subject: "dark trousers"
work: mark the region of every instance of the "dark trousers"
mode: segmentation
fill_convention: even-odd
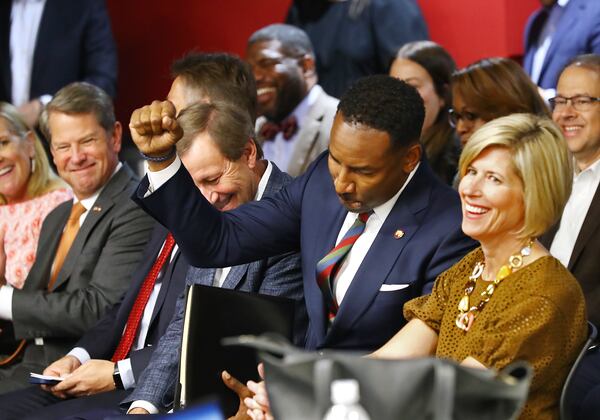
[[[56,397],[52,394],[42,390],[39,386],[31,386],[24,389],[0,395],[0,420],[25,420],[42,419],[46,420],[71,418],[76,419],[84,419],[103,418],[108,415],[120,413],[119,402],[131,392],[124,390],[117,390],[83,397],[64,400]],[[92,414],[85,416],[87,412],[92,413],[96,412],[99,416]]]
[[[585,355],[580,364],[572,381],[570,389],[570,398],[572,402],[572,411],[576,420],[587,420],[599,418],[600,414],[600,349],[597,349]]]

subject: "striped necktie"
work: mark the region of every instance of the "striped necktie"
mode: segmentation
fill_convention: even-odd
[[[323,294],[328,312],[329,321],[332,322],[336,315],[339,308],[338,303],[333,293],[333,281],[342,263],[354,244],[364,231],[368,219],[372,212],[367,213],[360,213],[353,224],[345,234],[338,244],[321,259],[317,264],[316,270],[317,274],[317,283]]]

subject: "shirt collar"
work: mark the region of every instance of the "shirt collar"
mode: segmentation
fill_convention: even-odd
[[[574,177],[576,178],[581,175],[585,173],[589,173],[595,178],[596,178],[600,177],[600,159],[598,159],[592,164],[588,167],[582,171],[577,171],[579,170],[575,169]],[[576,169],[577,168],[576,163],[575,161],[574,165]]]
[[[267,166],[259,182],[257,190],[255,197],[255,201],[259,201],[262,197],[266,188],[269,179],[272,172],[272,166],[271,162],[267,160]]]
[[[390,198],[389,200],[378,206],[373,209],[374,214],[381,220],[385,220],[391,211],[403,191],[409,183],[420,166],[420,161],[415,167],[409,174],[406,180],[402,186],[395,195]]]

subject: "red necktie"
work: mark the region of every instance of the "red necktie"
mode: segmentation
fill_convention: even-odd
[[[271,121],[267,121],[261,126],[260,131],[260,136],[266,141],[272,141],[279,132],[281,132],[285,140],[290,140],[298,129],[297,121],[295,116],[291,115],[278,124]]]
[[[128,318],[125,330],[111,360],[115,362],[125,359],[129,353],[138,330],[139,325],[143,315],[144,310],[154,287],[157,278],[163,267],[169,258],[175,243],[173,236],[169,233],[164,244],[163,248],[146,277],[140,289]]]
[[[339,307],[338,303],[333,293],[333,280],[340,266],[356,241],[364,231],[368,219],[372,212],[367,213],[360,213],[353,224],[348,230],[338,244],[319,261],[316,268],[317,274],[317,282],[323,294],[328,311],[328,316],[330,323],[335,317]]]

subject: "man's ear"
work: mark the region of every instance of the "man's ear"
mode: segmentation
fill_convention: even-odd
[[[254,138],[249,138],[244,148],[243,152],[242,157],[246,162],[250,169],[254,169],[258,160],[257,147]]]
[[[305,54],[304,56],[300,58],[300,65],[301,65],[304,77],[307,78],[316,77],[316,65],[315,60],[313,56],[309,54]]]
[[[407,147],[403,164],[403,169],[406,174],[410,173],[416,166],[420,162],[422,154],[422,148],[418,142]]]
[[[122,126],[120,122],[116,121],[111,135],[110,137],[111,147],[114,152],[119,153],[121,149],[122,141]]]

